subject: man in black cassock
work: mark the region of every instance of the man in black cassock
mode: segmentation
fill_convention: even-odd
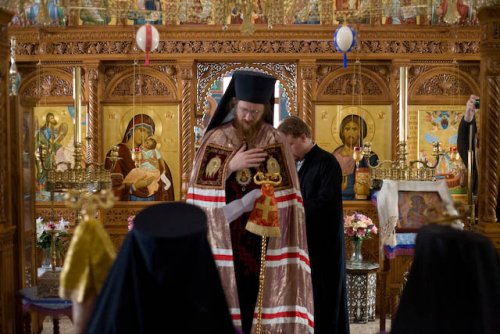
[[[466,104],[466,109],[463,117],[459,125],[457,136],[457,150],[466,167],[468,164],[468,155],[469,145],[471,146],[472,152],[472,194],[476,197],[478,184],[477,160],[479,148],[479,132],[478,134],[475,113],[479,110],[479,105],[476,106],[476,100],[479,100],[479,96],[475,95],[471,95]],[[500,192],[498,192],[497,197],[496,218],[500,220]],[[473,140],[470,143],[469,140]]]
[[[301,190],[304,202],[308,246],[310,258],[313,287],[314,303],[315,334],[340,334],[349,333],[349,326],[347,304],[345,261],[345,244],[343,232],[343,216],[341,183],[342,175],[340,165],[334,156],[321,148],[312,141],[310,128],[300,119],[292,116],[284,119],[277,129],[285,135],[297,164]]]
[[[207,218],[204,212],[198,207],[180,202],[168,202],[150,206],[143,210],[135,217],[133,229],[129,232],[111,269],[96,302],[94,310],[86,330],[86,334],[143,334],[156,333],[209,334],[236,334],[231,318],[213,256],[207,238]]]
[[[484,236],[474,232],[461,230],[447,226],[428,224],[420,229],[417,235],[413,260],[408,279],[402,294],[392,325],[391,334],[440,334],[444,333],[463,334],[495,334],[500,332],[500,257],[491,240]]]
[[[468,100],[466,105],[466,109],[463,117],[460,122],[457,135],[457,149],[461,158],[467,168],[468,160],[469,140],[472,138],[471,148],[473,152],[472,167],[473,178],[472,187],[472,191],[474,195],[476,194],[477,184],[477,174],[475,150],[476,148],[476,136],[477,128],[475,116],[475,112],[478,110],[475,107],[475,102],[479,97],[475,95],[471,95]]]

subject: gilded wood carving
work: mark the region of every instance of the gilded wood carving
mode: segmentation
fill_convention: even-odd
[[[319,72],[321,75],[319,79],[317,101],[337,101],[341,100],[345,101],[347,96],[351,97],[351,101],[360,104],[360,98],[362,98],[361,103],[372,102],[387,102],[391,101],[388,84],[388,77],[389,69],[384,65],[376,67],[370,62],[365,65],[362,61],[360,64],[351,66],[346,69],[333,65],[320,64]]]
[[[176,70],[169,66],[158,66],[146,67],[138,65],[136,67],[132,61],[128,66],[118,66],[120,67],[109,66],[105,68],[105,76],[104,80],[105,90],[102,99],[104,104],[120,101],[124,101],[125,96],[130,104],[132,98],[135,98],[136,103],[144,103],[144,98],[148,102],[152,102],[151,98],[155,98],[164,102],[178,101],[176,83],[170,79],[175,76]]]
[[[409,72],[410,80],[409,78],[410,86],[408,90],[408,95],[409,103],[415,104],[424,103],[428,103],[434,100],[434,96],[438,96],[441,101],[447,101],[452,104],[463,104],[471,94],[476,94],[479,90],[479,84],[478,80],[479,74],[479,64],[463,64],[451,62],[447,64],[439,64],[423,66],[411,66]]]
[[[196,111],[199,116],[210,111],[205,108],[207,98],[211,88],[214,83],[235,70],[243,69],[248,70],[257,70],[275,76],[282,84],[288,98],[288,112],[295,115],[297,108],[297,87],[296,83],[298,78],[297,73],[297,65],[293,63],[284,63],[268,62],[264,63],[250,62],[243,63],[235,62],[225,62],[221,63],[197,63],[197,77],[198,81],[197,88],[197,103],[198,107]]]
[[[240,33],[234,30],[222,31],[212,26],[200,26],[187,30],[180,26],[170,27],[158,26],[161,38],[158,48],[151,56],[153,60],[162,59],[174,59],[180,55],[184,58],[203,55],[212,59],[221,59],[230,54],[237,54],[244,57],[251,57],[256,54],[270,56],[281,53],[287,59],[313,55],[341,60],[341,54],[336,52],[332,39],[333,28],[326,26],[290,27],[276,27],[271,31],[260,28],[252,35],[252,39],[241,39]],[[418,54],[420,58],[451,57],[474,59],[479,51],[479,31],[477,27],[468,27],[459,29],[412,26],[386,26],[382,27],[361,25],[358,32],[359,45],[352,51],[358,56],[369,59],[406,58],[410,54]],[[81,59],[98,59],[104,56],[108,58],[123,59],[123,55],[141,55],[141,51],[134,45],[134,27],[107,26],[105,30],[96,26],[68,28],[45,27],[41,32],[34,28],[13,29],[18,41],[18,62],[34,56],[46,58],[51,55],[63,56],[63,60],[70,56],[77,56]]]

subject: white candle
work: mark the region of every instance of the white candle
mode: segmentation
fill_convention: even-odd
[[[76,67],[73,72],[74,76],[74,94],[75,123],[75,143],[82,143],[81,136],[81,67]]]
[[[408,71],[408,66],[400,66],[400,85],[399,108],[399,141],[407,142],[407,103]]]

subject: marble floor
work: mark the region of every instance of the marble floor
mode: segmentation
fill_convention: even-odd
[[[350,324],[350,334],[375,334],[379,333],[379,321],[377,318],[375,321],[364,324]],[[69,318],[65,317],[60,320],[60,334],[72,334],[72,324]],[[41,334],[53,334],[53,327],[52,320],[47,317],[43,323],[43,329]],[[386,328],[388,331],[390,324],[390,320],[386,320]]]

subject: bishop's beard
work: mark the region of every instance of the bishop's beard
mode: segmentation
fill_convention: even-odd
[[[264,121],[264,117],[262,117],[254,124],[250,125],[239,120],[236,116],[233,121],[233,124],[236,129],[236,133],[238,138],[247,143],[247,148],[253,148],[255,143],[256,139],[258,133],[261,128]]]

